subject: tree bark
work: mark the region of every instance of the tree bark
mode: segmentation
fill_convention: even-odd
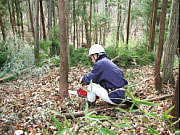
[[[4,28],[2,17],[0,14],[0,25],[2,33],[3,39],[5,42],[6,40],[5,27]]]
[[[40,0],[40,9],[41,19],[43,31],[43,40],[47,40],[46,30],[45,27],[46,27],[45,24],[45,20],[44,16],[43,7],[42,0]]]
[[[91,45],[90,46],[89,32],[88,27],[88,23],[87,16],[84,16],[87,14],[86,9],[86,1],[84,0],[83,3],[83,9],[84,11],[83,18],[85,26],[86,42],[87,45],[86,45],[89,49]]]
[[[178,71],[178,76],[177,77],[175,91],[174,96],[172,101],[172,105],[176,105],[175,106],[172,111],[171,113],[173,117],[174,116],[177,118],[173,119],[173,122],[177,121],[180,116],[179,103],[179,73]],[[175,128],[178,129],[180,128],[180,123],[179,121],[176,125],[175,123]],[[180,67],[179,70],[180,72]]]
[[[116,41],[116,47],[118,47],[119,43],[119,35],[120,31],[121,17],[121,9],[120,0],[118,0],[118,7],[117,11],[118,9],[117,18],[117,28]]]
[[[128,13],[128,17],[127,28],[127,32],[126,43],[126,47],[128,50],[128,46],[129,36],[129,30],[130,16],[131,4],[131,0],[129,0],[129,4]]]
[[[75,45],[76,41],[75,43],[76,35],[76,20],[75,7],[75,0],[73,0],[73,29],[74,27],[73,31],[74,29],[73,34],[73,43],[75,49],[76,47],[76,43]]]
[[[160,74],[160,67],[161,61],[163,50],[164,34],[165,22],[166,14],[167,0],[163,0],[162,3],[162,8],[160,20],[159,41],[157,53],[155,64],[155,72],[154,76],[155,78],[154,82],[156,90],[160,92],[161,92],[162,88],[162,80]]]
[[[158,0],[153,0],[153,8],[151,20],[150,32],[149,35],[148,50],[149,51],[154,49],[154,44],[155,32],[156,20],[157,8],[158,4]]]
[[[89,42],[91,43],[89,43],[91,47],[92,38],[91,40],[92,36],[91,31],[92,27],[91,29],[92,18],[91,20],[92,16],[92,0],[90,0],[90,21],[89,19],[90,23],[90,28],[89,37],[90,41]]]
[[[12,26],[13,35],[15,38],[15,30],[14,30],[12,17],[11,8],[9,0],[8,1],[8,6],[10,17],[11,26]]]
[[[64,0],[59,0],[59,23],[60,39],[60,73],[59,88],[60,86],[59,94],[61,98],[64,98],[68,96],[68,69],[69,65],[68,60],[68,51],[67,40],[66,19],[66,11],[65,4]]]
[[[173,70],[174,58],[176,53],[176,49],[178,42],[178,25],[179,17],[178,13],[179,9],[179,4],[178,6],[179,1],[177,0],[172,0],[172,5],[171,9],[170,20],[168,28],[168,34],[167,38],[166,43],[165,53],[163,61],[163,82],[166,83],[175,84],[175,80],[173,74]]]
[[[35,26],[35,34],[34,49],[35,61],[35,65],[38,65],[40,60],[39,55],[39,0],[35,1],[37,2],[36,5],[36,11]]]
[[[52,41],[52,31],[51,33],[52,29],[52,0],[48,0],[48,28],[49,40]]]
[[[31,25],[31,27],[33,38],[35,38],[34,29],[34,24],[33,17],[31,9],[31,5],[30,0],[28,0],[29,9],[29,13]]]

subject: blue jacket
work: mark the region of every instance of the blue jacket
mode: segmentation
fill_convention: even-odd
[[[109,94],[108,94],[111,100],[115,103],[119,104],[125,97],[125,91],[119,88],[125,87],[124,86],[129,83],[128,82],[124,77],[124,75],[122,71],[121,71],[117,65],[116,65],[111,61],[104,55],[105,56],[101,56],[100,58],[95,64],[92,71],[89,73],[84,75],[82,81],[86,84],[88,85],[92,79],[93,84],[94,83],[95,83],[99,84],[108,91]],[[110,89],[113,91],[109,91]],[[118,87],[118,91],[117,89]]]

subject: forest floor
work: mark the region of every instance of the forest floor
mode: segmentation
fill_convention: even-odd
[[[44,134],[46,131],[46,127],[48,127],[47,135],[54,134],[57,130],[51,125],[48,123],[53,123],[49,116],[46,114],[52,114],[51,110],[58,111],[56,112],[63,113],[68,112],[69,109],[73,112],[83,111],[85,107],[85,99],[74,95],[72,95],[64,100],[63,101],[59,99],[58,90],[58,83],[59,78],[58,74],[59,68],[57,67],[51,67],[46,71],[46,75],[37,77],[30,76],[26,75],[22,75],[18,80],[0,83],[0,135],[13,135],[15,130],[23,130],[26,134],[37,135]],[[166,125],[161,121],[153,120],[152,118],[146,117],[142,115],[131,112],[124,112],[118,111],[114,109],[108,110],[103,110],[97,113],[99,114],[97,115],[110,116],[113,122],[122,123],[122,119],[130,122],[131,127],[123,127],[118,129],[119,131],[109,124],[107,124],[107,127],[118,134],[148,134],[146,131],[148,126],[163,134],[173,134],[175,129],[168,124]],[[154,88],[153,66],[142,66],[144,67],[139,67],[127,69],[123,69],[124,74],[125,73],[130,84],[132,83],[141,82],[132,88],[132,90],[135,91],[134,96],[142,100],[149,99],[157,97],[168,94],[174,94],[174,88],[163,84],[163,93],[159,94]],[[81,76],[89,71],[89,69],[82,66],[75,67],[71,67],[69,74],[69,90],[78,90],[78,81]],[[72,131],[77,130],[78,127],[81,126],[77,134],[91,134],[90,129],[88,129],[88,125],[93,127],[93,123],[97,124],[96,122],[86,123],[84,116],[79,118],[75,118],[79,120],[69,119],[69,126]],[[172,106],[172,98],[167,98],[169,99],[154,102],[160,105],[153,108],[150,106],[141,105],[144,110],[148,111],[152,109],[152,112],[155,112],[158,119],[166,111]],[[109,107],[102,100],[97,100],[95,106],[90,109],[92,109],[103,105]],[[175,76],[177,76],[177,70],[175,70]],[[64,122],[60,120],[62,123]]]

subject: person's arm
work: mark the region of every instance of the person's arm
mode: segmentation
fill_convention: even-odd
[[[99,83],[102,79],[102,72],[103,72],[100,66],[101,65],[95,64],[92,71],[90,73],[86,74],[83,76],[82,80],[87,86],[89,84],[92,79],[93,84],[94,83]]]

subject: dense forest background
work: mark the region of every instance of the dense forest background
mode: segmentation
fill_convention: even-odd
[[[152,83],[148,84],[158,93],[161,94],[166,93],[167,88],[173,96],[171,106],[176,105],[172,110],[172,115],[177,117],[174,121],[178,120],[179,114],[179,93],[179,17],[179,0],[88,0],[25,0],[0,0],[0,81],[1,99],[2,103],[1,108],[6,108],[3,95],[6,88],[16,85],[17,81],[44,77],[51,76],[49,82],[53,84],[50,86],[54,91],[58,86],[60,99],[67,97],[69,89],[75,89],[81,74],[89,71],[92,64],[87,56],[88,50],[92,44],[99,44],[103,45],[109,58],[121,68],[125,70],[125,75],[130,81],[138,77],[135,70],[143,70],[139,75],[143,75],[146,68],[150,70],[152,77]],[[148,128],[148,132],[155,133],[160,132],[152,128]],[[30,84],[27,82],[21,85],[28,88]],[[4,128],[0,126],[0,133],[6,132]],[[1,109],[2,116],[0,120],[6,117],[3,116],[4,111]],[[15,121],[16,129],[19,129],[18,125]],[[173,127],[171,132],[175,132]],[[101,129],[103,133],[106,129]],[[52,80],[57,82],[52,83]],[[52,74],[51,72],[55,73],[56,75]],[[176,130],[178,125],[176,123]]]

